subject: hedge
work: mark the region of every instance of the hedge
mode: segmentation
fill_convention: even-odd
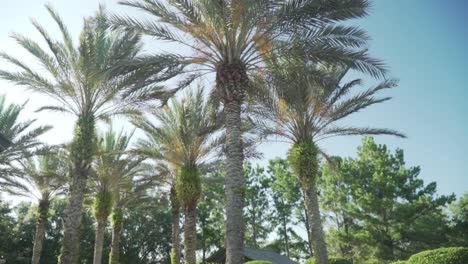
[[[411,256],[407,263],[408,264],[468,264],[468,248],[458,247],[452,247],[450,248],[439,248],[441,249],[423,251]]]
[[[407,263],[409,262],[405,261],[400,260],[400,261],[393,262],[390,264],[409,264]]]
[[[249,261],[244,264],[272,264],[272,262],[259,260],[254,260],[256,261]]]
[[[352,264],[352,262],[351,261],[344,258],[336,257],[331,257],[328,259],[328,263],[331,264]],[[316,264],[315,258],[310,258],[303,264]]]

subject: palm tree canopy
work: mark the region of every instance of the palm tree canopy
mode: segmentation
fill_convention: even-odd
[[[91,187],[97,191],[110,192],[116,200],[115,202],[123,205],[133,199],[139,199],[140,196],[145,196],[145,191],[154,186],[159,179],[160,175],[151,170],[149,164],[144,163],[144,158],[134,156],[129,154],[130,148],[130,143],[134,133],[126,134],[122,131],[117,133],[111,128],[99,136],[98,143],[98,151],[93,165],[94,169],[94,175]]]
[[[152,117],[156,122],[148,118],[134,120],[134,124],[145,132],[147,138],[138,141],[137,146],[138,152],[150,158],[158,160],[164,160],[173,171],[177,171],[180,167],[185,166],[191,167],[195,166],[199,167],[207,164],[220,142],[212,134],[220,126],[216,119],[216,109],[204,99],[203,89],[199,89],[195,91],[190,91],[180,100],[172,99],[169,104],[160,111],[153,112]]]
[[[131,66],[136,69],[144,66],[156,75],[136,86],[148,85],[159,79],[164,80],[170,78],[170,74],[162,74],[154,69],[166,69],[165,73],[181,73],[185,76],[174,89],[165,91],[169,96],[185,87],[202,75],[212,72],[221,72],[224,67],[239,67],[246,70],[262,69],[265,61],[273,54],[289,52],[291,43],[295,43],[307,50],[307,58],[317,62],[334,62],[379,77],[384,76],[386,70],[381,61],[369,57],[366,51],[366,44],[369,38],[365,32],[359,28],[343,25],[339,23],[355,18],[366,16],[370,5],[367,0],[329,0],[325,1],[309,0],[215,0],[128,0],[119,3],[139,9],[151,15],[155,20],[133,18],[129,16],[114,14],[110,16],[114,28],[136,29],[146,35],[188,47],[194,53],[190,55],[173,52],[147,55],[139,57]]]
[[[59,150],[50,150],[46,153],[44,153],[35,157],[22,160],[20,164],[20,176],[10,178],[8,182],[2,186],[2,190],[13,195],[33,198],[39,200],[49,200],[58,195],[63,194],[66,189],[67,181],[67,177],[69,173],[69,167],[63,152]]]
[[[298,60],[293,57],[288,59],[283,58],[270,65],[271,72],[266,81],[258,81],[258,85],[264,89],[256,95],[261,97],[260,104],[251,108],[257,116],[257,121],[264,136],[279,136],[285,138],[292,143],[305,142],[315,143],[320,140],[331,137],[349,135],[392,135],[400,137],[406,137],[401,133],[395,130],[364,127],[340,126],[339,121],[370,106],[390,100],[390,97],[376,97],[378,93],[385,89],[390,89],[397,86],[397,80],[384,80],[374,87],[358,93],[352,93],[353,89],[359,87],[362,82],[359,78],[345,83],[343,79],[350,69],[339,66],[326,66]]]
[[[52,127],[48,126],[44,126],[33,128],[33,125],[36,119],[20,121],[20,115],[26,104],[19,105],[6,103],[6,98],[3,94],[0,98],[0,133],[8,143],[9,146],[0,152],[0,179],[7,180],[8,177],[17,175],[19,171],[14,166],[13,168],[14,163],[26,158],[33,156],[35,152],[39,150],[42,144],[38,139],[38,137],[48,131]],[[1,181],[0,185],[3,184]]]
[[[140,35],[130,31],[118,33],[110,32],[104,11],[101,7],[95,16],[85,19],[78,46],[75,45],[69,32],[61,18],[49,4],[45,6],[62,33],[62,41],[55,41],[38,22],[33,21],[34,26],[42,36],[46,45],[45,49],[38,43],[24,35],[14,33],[11,37],[23,48],[34,57],[42,68],[37,70],[4,52],[0,52],[0,58],[15,66],[19,71],[0,70],[0,78],[4,79],[25,87],[30,90],[47,95],[55,99],[58,104],[45,106],[39,109],[71,113],[77,116],[90,116],[97,119],[108,119],[111,115],[122,114],[138,114],[138,106],[142,106],[143,102],[139,96],[125,94],[130,85],[131,75],[113,70],[112,74],[108,74],[117,64],[135,57],[141,48]],[[121,100],[124,95],[126,100]]]

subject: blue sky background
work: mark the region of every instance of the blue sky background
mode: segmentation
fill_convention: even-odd
[[[421,176],[426,182],[437,181],[439,194],[456,193],[458,196],[468,191],[468,157],[466,153],[468,149],[468,89],[466,82],[468,55],[468,31],[467,26],[468,0],[375,0],[371,16],[355,22],[368,30],[371,37],[370,49],[373,56],[384,59],[391,69],[391,76],[400,79],[400,87],[384,94],[394,97],[392,101],[368,109],[347,120],[346,124],[393,128],[408,134],[408,139],[397,139],[389,137],[377,137],[377,142],[386,144],[392,149],[399,147],[405,150],[407,165],[420,165],[422,169]],[[43,5],[46,1],[34,0],[17,0],[3,2],[0,11],[0,49],[22,58],[28,58],[13,42],[8,36],[13,30],[37,40],[41,40],[28,20],[32,16],[54,35],[58,36],[57,31]],[[0,94],[7,94],[7,101],[21,103],[29,98],[26,118],[38,118],[38,124],[54,124],[54,129],[44,136],[44,140],[51,143],[60,143],[70,139],[74,120],[70,117],[46,113],[37,114],[32,112],[47,102],[48,98],[24,92],[22,88],[15,87],[0,80]],[[99,3],[105,4],[108,10],[136,14],[130,9],[118,6],[114,0],[101,1],[91,0],[72,1],[68,0],[54,0],[49,2],[59,11],[73,35],[77,38],[82,24],[82,18],[93,14]],[[355,156],[356,148],[360,142],[359,137],[333,139],[323,142],[322,146],[330,155]],[[288,146],[285,144],[267,143],[259,149],[265,153],[265,159],[284,155]],[[152,41],[146,49],[157,50],[162,44]],[[366,78],[366,87],[376,82]],[[5,67],[1,62],[0,67]]]

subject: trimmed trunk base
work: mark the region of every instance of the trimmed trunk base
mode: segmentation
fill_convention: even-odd
[[[112,223],[112,234],[111,249],[109,259],[109,264],[120,264],[120,240],[122,225],[123,217],[121,208],[116,210],[114,209],[113,215],[112,218],[113,218]]]
[[[79,259],[80,231],[82,220],[83,194],[86,180],[81,175],[77,175],[73,180],[70,190],[69,202],[68,206],[65,211],[64,216],[64,234],[63,238],[61,254],[59,260],[59,264],[77,264]]]
[[[171,201],[172,219],[172,235],[171,239],[172,241],[171,260],[171,264],[180,264],[180,204],[177,197],[177,194],[174,187],[172,187],[171,190],[170,197]]]
[[[95,242],[94,255],[93,264],[101,264],[102,262],[103,249],[104,237],[105,229],[107,217],[106,218],[106,219],[101,219],[97,221],[97,224],[95,238]]]
[[[43,200],[39,201],[39,206],[38,210],[39,214],[36,225],[36,230],[34,238],[33,252],[32,257],[32,264],[39,264],[41,256],[43,246],[43,242],[45,234],[46,228],[47,220],[49,205],[49,201]]]
[[[309,226],[311,230],[312,244],[314,252],[314,256],[317,264],[328,264],[328,260],[327,249],[323,233],[322,225],[319,206],[317,190],[316,189],[316,184],[312,183],[304,189],[306,207],[309,215]]]
[[[185,264],[197,264],[196,259],[196,239],[197,241],[196,233],[196,229],[197,213],[196,206],[190,206],[185,209],[184,239],[185,259]]]

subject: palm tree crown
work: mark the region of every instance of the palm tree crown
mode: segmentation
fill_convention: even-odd
[[[203,94],[203,89],[199,89],[194,92],[189,92],[184,96],[182,100],[171,100],[168,106],[164,107],[161,111],[154,111],[152,116],[158,121],[155,122],[150,119],[135,119],[134,124],[145,132],[147,139],[137,141],[137,148],[139,153],[151,158],[165,161],[173,171],[177,172],[181,168],[185,166],[191,167],[195,166],[199,167],[207,164],[212,154],[216,151],[216,147],[219,143],[216,138],[211,134],[219,127],[216,117],[216,111],[211,104],[206,103]]]
[[[148,85],[159,79],[164,81],[173,74],[181,74],[185,76],[173,90],[165,91],[170,95],[185,87],[197,78],[211,72],[216,72],[218,87],[226,84],[227,80],[223,80],[227,68],[237,68],[239,76],[231,78],[246,78],[244,71],[263,69],[263,61],[273,54],[288,52],[290,42],[300,45],[308,50],[307,57],[315,61],[337,62],[357,70],[367,72],[374,76],[383,76],[386,70],[380,61],[369,57],[364,49],[368,38],[367,34],[358,28],[339,25],[342,21],[365,16],[370,5],[367,0],[352,0],[348,1],[332,0],[327,1],[251,0],[215,0],[207,1],[177,0],[171,1],[153,0],[120,1],[124,5],[134,7],[152,15],[155,21],[134,18],[122,15],[111,15],[113,26],[119,28],[136,29],[147,35],[162,40],[177,43],[187,48],[194,53],[190,55],[173,52],[142,56],[133,65],[136,69],[145,66],[154,73],[154,77],[142,82],[138,85]],[[218,89],[218,94],[223,101],[234,99],[228,89]],[[155,69],[171,69],[163,74]]]
[[[130,31],[123,33],[111,33],[102,7],[95,17],[85,19],[84,27],[81,34],[78,47],[75,46],[68,30],[56,11],[48,4],[46,8],[59,27],[63,38],[61,42],[54,40],[38,22],[33,21],[34,26],[42,36],[45,41],[47,49],[43,49],[41,45],[25,36],[17,33],[12,35],[18,44],[34,57],[41,66],[41,70],[45,70],[47,74],[35,70],[24,63],[4,52],[0,53],[0,57],[18,68],[18,72],[1,70],[0,78],[13,82],[33,91],[47,95],[55,99],[58,104],[45,106],[40,109],[70,113],[76,116],[91,116],[92,118],[108,120],[112,115],[121,114],[135,114],[143,103],[138,96],[126,96],[124,100],[120,100],[126,93],[131,76],[114,70],[109,74],[111,70],[116,68],[118,64],[134,58],[141,49],[140,36]]]
[[[38,137],[48,131],[52,127],[48,126],[44,126],[35,128],[32,127],[36,119],[20,121],[20,115],[26,104],[19,105],[13,104],[6,104],[6,96],[0,96],[0,133],[7,144],[4,149],[0,152],[0,185],[5,185],[7,181],[11,180],[10,177],[17,176],[20,171],[14,167],[16,162],[19,162],[24,159],[33,156],[42,144],[38,139]]]
[[[391,99],[390,97],[375,97],[382,90],[393,88],[397,86],[397,81],[392,79],[382,81],[376,86],[359,93],[352,94],[352,91],[362,83],[362,79],[355,79],[343,84],[343,79],[350,69],[346,67],[318,65],[293,58],[282,60],[278,60],[270,65],[271,72],[266,81],[260,81],[261,85],[266,85],[256,95],[261,97],[261,102],[252,108],[253,112],[261,117],[256,122],[264,136],[279,136],[286,139],[291,143],[308,142],[316,143],[321,140],[332,137],[351,135],[392,135],[404,137],[402,133],[389,129],[363,127],[343,126],[338,123],[353,114],[375,104],[381,103]]]
[[[31,264],[39,264],[40,259],[42,252],[43,242],[47,225],[50,203],[53,198],[64,193],[67,181],[69,170],[64,154],[60,151],[55,150],[51,150],[39,156],[36,159],[28,158],[20,162],[21,166],[19,170],[22,173],[16,177],[10,177],[8,183],[3,186],[2,190],[16,196],[21,196],[34,199],[38,202],[37,217]]]

